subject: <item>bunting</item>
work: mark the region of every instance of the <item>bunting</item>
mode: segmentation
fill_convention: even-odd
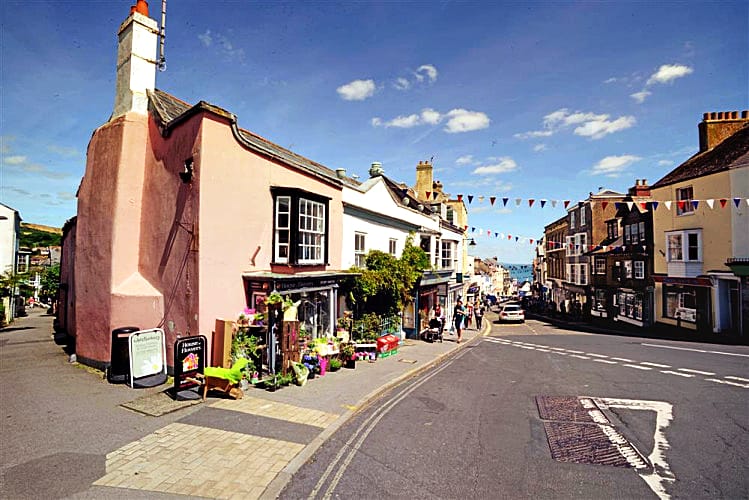
[[[542,199],[541,198],[540,203],[541,208],[543,208],[547,202],[547,200],[546,199]]]
[[[468,195],[469,206],[471,204],[474,197],[472,196],[474,195]]]
[[[507,197],[503,198],[502,197],[503,205],[504,206],[506,206],[508,201],[509,201],[509,198],[505,198]]]
[[[608,201],[602,201],[601,204],[602,208],[605,210],[609,203]]]
[[[463,196],[463,194],[458,194],[457,196],[458,202],[462,202]]]
[[[496,197],[495,196],[491,196],[490,199],[491,206],[494,206],[496,199]]]
[[[534,199],[530,199],[528,200],[529,208],[533,206],[535,200]]]

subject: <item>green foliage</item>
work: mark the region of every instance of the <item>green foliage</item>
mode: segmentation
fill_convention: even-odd
[[[27,291],[28,287],[26,283],[28,279],[28,274],[24,273],[14,273],[10,271],[0,275],[0,297],[13,297],[17,288],[19,288],[22,296]]]
[[[367,268],[363,270],[355,268],[351,270],[360,274],[345,285],[347,290],[351,305],[357,310],[357,316],[361,316],[367,313],[373,313],[387,316],[397,314],[404,306],[412,300],[413,289],[423,270],[430,269],[429,257],[421,248],[413,245],[413,235],[408,236],[401,258],[397,258],[387,253],[376,250],[370,251],[365,259]]]
[[[45,231],[32,227],[27,226],[22,224],[19,240],[19,245],[22,247],[27,247],[31,248],[38,247],[61,246],[61,234]]]
[[[327,368],[331,371],[335,371],[339,370],[342,366],[342,362],[340,359],[336,358],[331,358],[329,362],[329,367]]]
[[[46,303],[50,303],[57,293],[60,281],[60,265],[44,268],[41,274],[41,299]]]

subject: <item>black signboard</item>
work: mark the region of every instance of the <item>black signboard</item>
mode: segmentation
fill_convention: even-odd
[[[203,374],[206,365],[207,345],[207,340],[204,335],[195,336],[177,339],[174,348],[174,382],[173,395],[175,399],[195,399],[200,396],[193,391],[187,390],[199,385],[195,380],[198,373]]]

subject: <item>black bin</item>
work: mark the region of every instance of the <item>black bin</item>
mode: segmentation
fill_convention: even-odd
[[[130,376],[130,372],[129,345],[128,340],[131,333],[141,330],[139,327],[130,326],[118,328],[112,331],[110,365],[107,374],[107,378],[110,383],[128,383]]]

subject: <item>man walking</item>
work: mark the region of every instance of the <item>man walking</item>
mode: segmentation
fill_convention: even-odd
[[[453,317],[454,326],[456,331],[458,345],[462,340],[462,330],[463,322],[466,316],[466,312],[461,299],[458,300],[454,308]]]
[[[476,324],[476,329],[480,331],[482,327],[482,321],[484,313],[484,308],[483,304],[477,302],[475,306],[474,307],[474,313]]]

